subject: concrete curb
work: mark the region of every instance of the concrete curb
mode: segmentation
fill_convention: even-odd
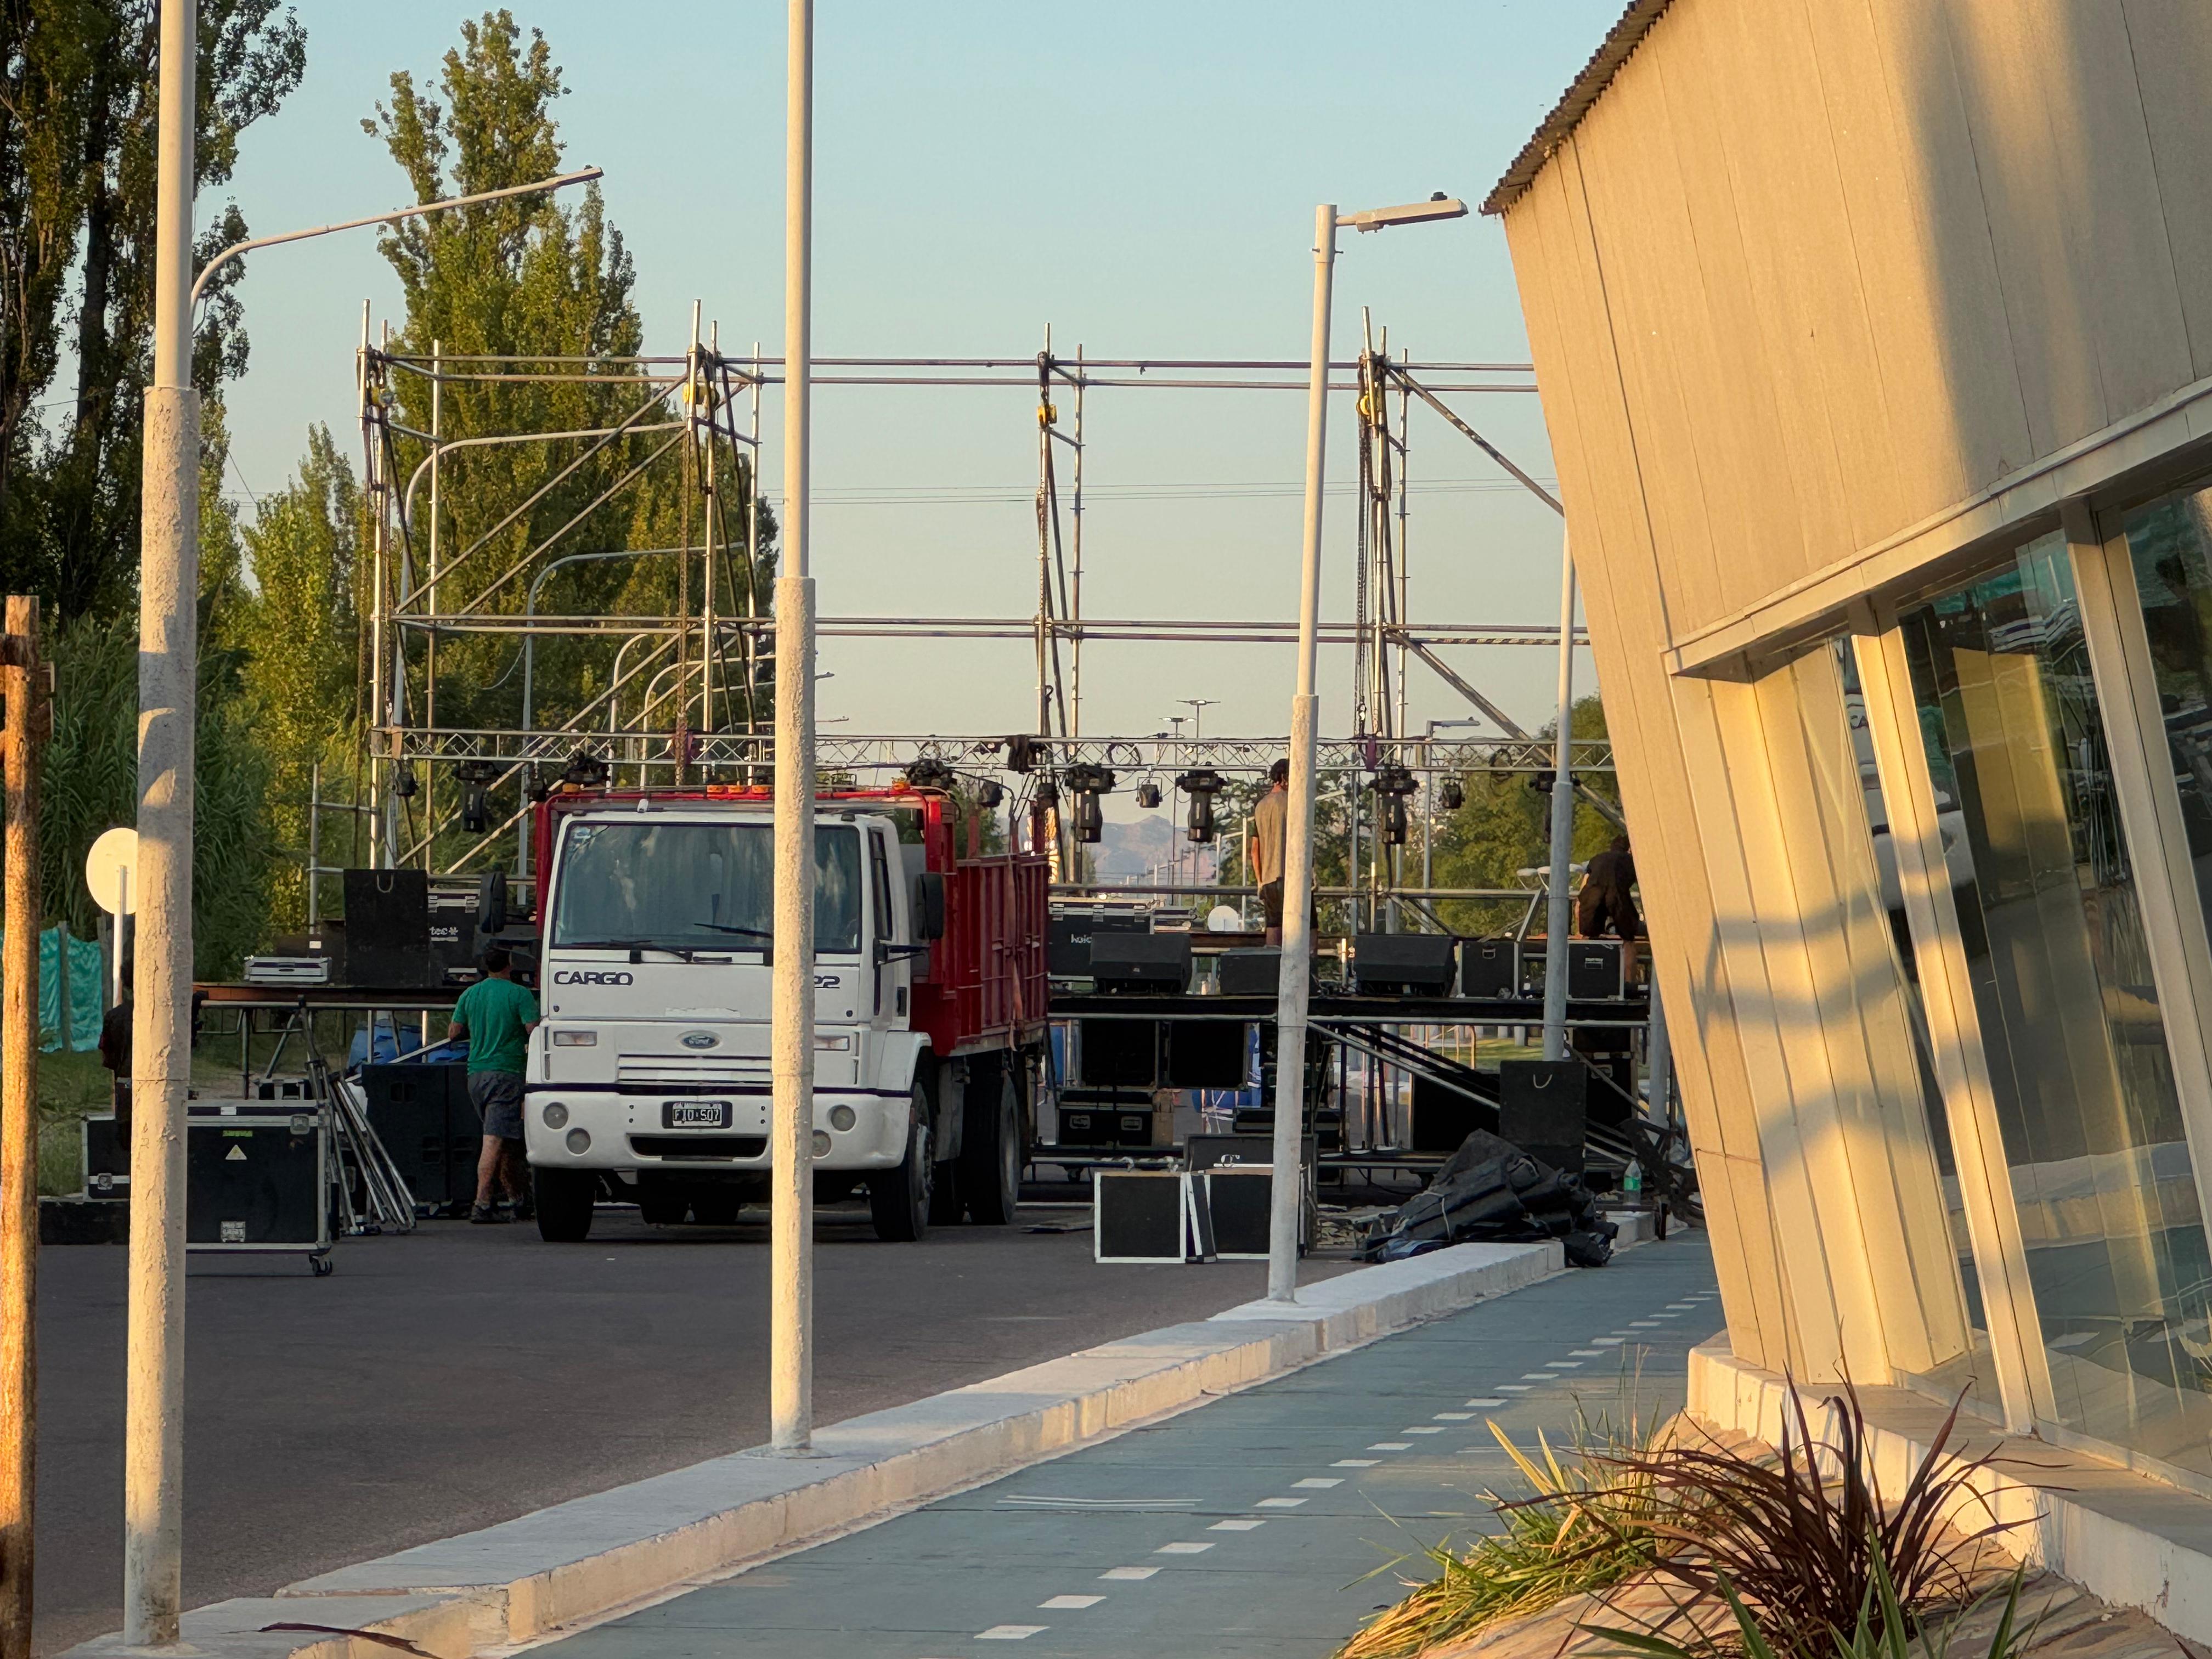
[[[484,1649],[522,1642],[803,1542],[930,1500],[1407,1327],[1511,1291],[1565,1270],[1560,1244],[1469,1244],[1351,1273],[1304,1288],[1295,1307],[1251,1302],[1203,1321],[1144,1334],[818,1431],[813,1456],[791,1460],[752,1449],[553,1506],[505,1522],[287,1585],[276,1598],[223,1601],[185,1614],[183,1639],[189,1650],[258,1659],[391,1659],[392,1647],[353,1637],[262,1633],[264,1625],[292,1622],[398,1636],[441,1659],[463,1659]],[[66,1659],[134,1654],[112,1635],[70,1649]]]
[[[2036,1438],[2006,1436],[1994,1427],[1962,1416],[1947,1449],[1971,1458],[1995,1447],[2016,1448],[2017,1461],[1985,1468],[1974,1479],[1977,1497],[1961,1502],[1956,1520],[1968,1531],[1996,1521],[2012,1525],[2005,1547],[2113,1603],[2142,1610],[2177,1634],[2199,1643],[2212,1642],[2212,1500],[2151,1480],[2123,1467]],[[1689,1411],[1714,1424],[1774,1445],[1782,1432],[1790,1393],[1785,1378],[1735,1358],[1723,1332],[1689,1353],[1687,1401]],[[1947,1403],[1904,1388],[1860,1389],[1875,1468],[1886,1491],[1899,1491],[1923,1456],[1949,1410]],[[1817,1436],[1821,1431],[1817,1401],[1837,1390],[1810,1386],[1802,1390]]]

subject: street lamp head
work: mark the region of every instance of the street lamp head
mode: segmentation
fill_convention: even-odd
[[[1468,210],[1464,202],[1437,191],[1428,201],[1366,210],[1340,217],[1339,222],[1364,233],[1396,226],[1464,217]]]

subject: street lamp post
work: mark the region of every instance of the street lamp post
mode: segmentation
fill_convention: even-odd
[[[774,748],[774,945],[771,1012],[771,1443],[781,1454],[800,1455],[811,1448],[812,1206],[814,720],[813,716],[814,586],[808,563],[811,359],[811,63],[813,0],[789,0],[787,16],[784,462],[782,564],[775,583],[775,722]]]
[[[1284,868],[1283,928],[1279,974],[1268,1290],[1270,1300],[1296,1301],[1298,1223],[1303,1202],[1304,1061],[1312,951],[1314,774],[1317,700],[1316,684],[1331,300],[1336,230],[1340,223],[1364,231],[1465,216],[1465,204],[1439,194],[1423,203],[1365,211],[1340,219],[1333,204],[1316,208],[1297,670],[1291,714]]]
[[[191,273],[198,6],[191,0],[166,0],[161,10],[153,370],[145,407],[143,471],[137,842],[137,918],[131,1085],[133,1099],[125,1439],[125,1642],[134,1648],[172,1645],[179,1640],[182,1564],[182,1420],[185,1236],[185,1106],[189,1080],[193,939],[191,898],[194,817],[198,494],[200,408],[190,376],[193,309],[217,267],[250,250],[599,178],[599,169],[234,245],[217,254],[195,281]]]

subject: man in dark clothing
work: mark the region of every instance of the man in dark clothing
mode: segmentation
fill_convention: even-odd
[[[1284,908],[1284,874],[1289,763],[1287,757],[1275,762],[1269,771],[1269,787],[1255,805],[1252,812],[1251,866],[1257,881],[1264,914],[1264,944],[1268,946],[1280,945]]]
[[[1594,855],[1586,865],[1584,881],[1578,895],[1577,932],[1584,938],[1601,938],[1609,933],[1630,943],[1629,963],[1633,965],[1633,942],[1643,937],[1643,924],[1632,891],[1636,881],[1635,866],[1626,836],[1615,836],[1608,849]]]
[[[103,1017],[98,1047],[103,1066],[111,1072],[111,1099],[124,1165],[127,1169],[131,1141],[131,1074],[133,1023],[135,1016],[135,961],[126,957],[122,970],[123,997]]]

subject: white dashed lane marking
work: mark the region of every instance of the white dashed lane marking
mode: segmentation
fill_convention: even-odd
[[[1523,1382],[1538,1382],[1553,1380],[1553,1374],[1547,1370],[1523,1374]]]
[[[1332,1489],[1343,1484],[1341,1478],[1327,1478],[1313,1477],[1300,1480],[1293,1483],[1293,1489]]]
[[[1470,1420],[1474,1415],[1473,1412],[1441,1412],[1432,1415],[1437,1421],[1450,1422],[1460,1422]]]
[[[1213,1547],[1212,1542],[1205,1541],[1182,1541],[1168,1543],[1153,1553],[1175,1555],[1193,1554],[1205,1552]]]
[[[1041,1625],[1007,1625],[996,1626],[978,1633],[975,1640],[1018,1640],[1025,1639],[1048,1628]]]
[[[1518,1394],[1533,1391],[1528,1384],[1508,1384],[1498,1385],[1501,1393]]]
[[[1259,1500],[1255,1507],[1274,1509],[1285,1509],[1301,1506],[1309,1501],[1305,1498],[1275,1497]]]
[[[1602,1347],[1578,1348],[1570,1352],[1577,1358],[1602,1357]]]
[[[1366,1449],[1371,1450],[1396,1452],[1411,1449],[1411,1442],[1386,1442],[1371,1443]]]
[[[1099,1576],[1103,1581],[1131,1582],[1146,1580],[1157,1574],[1161,1570],[1156,1567],[1116,1567]]]
[[[1557,1370],[1577,1369],[1581,1368],[1582,1362],[1578,1360],[1555,1360],[1545,1363],[1548,1368]]]
[[[1052,1597],[1039,1605],[1039,1610],[1073,1610],[1086,1608],[1096,1605],[1106,1599],[1101,1595],[1062,1595]]]
[[[1261,1519],[1233,1519],[1215,1522],[1207,1529],[1227,1532],[1243,1532],[1254,1530],[1265,1524],[1265,1521]]]
[[[1444,1431],[1441,1427],[1434,1425],[1413,1425],[1402,1429],[1399,1431],[1403,1434],[1421,1435],[1442,1434]]]
[[[1501,1407],[1507,1403],[1503,1398],[1493,1396],[1471,1398],[1464,1403],[1470,1407]]]
[[[1359,1468],[1376,1467],[1382,1460],[1373,1459],[1346,1459],[1334,1461],[1330,1467]]]

